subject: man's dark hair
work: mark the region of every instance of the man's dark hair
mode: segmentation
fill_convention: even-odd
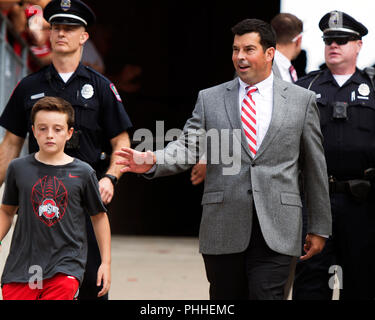
[[[47,96],[37,101],[32,108],[31,113],[31,121],[34,125],[36,113],[40,111],[54,111],[66,114],[67,118],[68,130],[74,126],[74,110],[71,104],[65,100],[59,97],[51,97]]]
[[[276,35],[276,39],[277,43],[286,44],[303,31],[303,22],[292,14],[288,13],[280,13],[274,17],[271,21],[271,25],[275,31]]]
[[[231,29],[233,34],[233,35],[237,35],[241,36],[245,34],[254,32],[259,34],[260,38],[260,43],[263,47],[263,51],[271,47],[276,47],[276,35],[270,24],[261,20],[257,19],[245,19],[238,23]]]

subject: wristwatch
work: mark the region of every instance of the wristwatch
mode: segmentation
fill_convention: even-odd
[[[108,174],[104,174],[103,178],[104,177],[105,177],[109,178],[113,185],[115,187],[118,181],[117,177],[113,176],[115,175]]]

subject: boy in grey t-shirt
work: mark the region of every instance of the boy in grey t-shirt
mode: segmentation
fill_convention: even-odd
[[[1,281],[4,300],[28,299],[61,299],[68,300],[73,299],[83,278],[87,254],[87,245],[85,217],[86,211],[90,214],[101,255],[102,263],[98,271],[97,284],[104,286],[97,296],[102,296],[108,292],[110,284],[110,265],[111,261],[110,244],[110,229],[105,207],[102,203],[95,172],[89,165],[64,153],[65,144],[73,134],[74,111],[71,105],[61,98],[45,97],[35,104],[31,113],[34,134],[39,146],[38,152],[12,161],[8,167],[3,200],[0,209],[0,241],[4,238],[10,228],[14,215],[18,208],[18,217],[13,236],[9,255],[6,262]],[[41,272],[40,282],[34,283],[36,270]]]

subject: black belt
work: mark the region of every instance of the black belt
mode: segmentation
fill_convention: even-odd
[[[349,183],[346,181],[339,181],[335,180],[335,181],[330,180],[329,183],[329,192],[332,193],[336,193],[351,194]]]
[[[333,176],[329,176],[329,190],[330,194],[336,193],[347,194],[352,196],[360,202],[366,201],[371,191],[371,185],[370,181],[363,179],[356,179],[344,181],[340,181],[336,180]]]

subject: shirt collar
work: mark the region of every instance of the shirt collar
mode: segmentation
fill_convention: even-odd
[[[331,82],[336,83],[336,82],[330,70],[327,67],[323,69],[321,76],[318,77],[316,81],[316,84],[322,84],[326,82]],[[359,69],[357,67],[356,70],[354,74],[350,77],[346,83],[352,82],[356,83],[361,84],[363,81],[361,77],[361,73]]]
[[[81,76],[86,78],[90,78],[90,74],[86,67],[81,63],[80,62],[75,72],[78,76]]]
[[[75,75],[83,77],[90,79],[90,75],[88,71],[85,66],[81,63],[80,62],[77,68],[71,77],[72,79]],[[51,63],[47,69],[47,74],[48,72],[52,75],[57,76],[58,74],[58,73],[53,64]]]
[[[355,72],[350,79],[354,82],[359,84],[363,83],[363,79],[361,75],[361,72],[357,67]]]
[[[265,94],[267,90],[269,90],[273,88],[273,84],[274,76],[272,71],[271,74],[267,78],[262,81],[258,83],[253,85],[253,86],[257,87],[259,94],[263,95]],[[244,82],[239,78],[240,87],[246,92],[246,87],[250,86]]]
[[[284,55],[279,51],[277,49],[275,52],[275,59],[277,62],[278,67],[281,67],[288,70],[291,65],[291,61]]]

